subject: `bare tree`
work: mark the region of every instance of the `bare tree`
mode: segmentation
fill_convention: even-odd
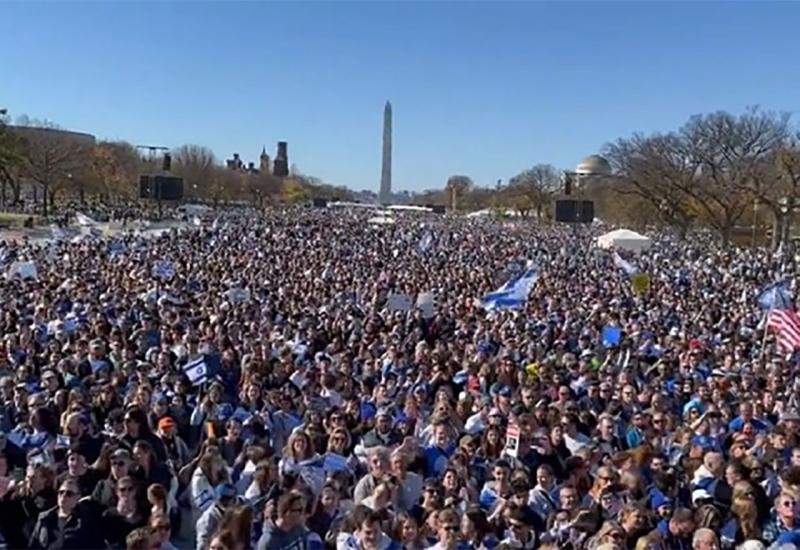
[[[272,202],[276,201],[283,191],[283,186],[279,178],[268,173],[264,172],[248,175],[246,185],[251,197],[252,202],[259,207],[263,206],[266,202]]]
[[[41,185],[43,193],[42,212],[44,216],[48,216],[48,203],[52,204],[58,191],[73,182],[76,177],[84,177],[90,162],[91,147],[81,139],[62,131],[55,124],[45,121],[34,126],[14,129],[26,139],[24,152],[25,162],[23,173],[30,181]]]
[[[215,156],[209,148],[197,145],[183,145],[172,152],[174,166],[173,171],[183,178],[190,196],[209,197],[213,195],[216,201],[220,200],[223,191],[217,188],[222,174],[215,174],[217,166]]]
[[[723,112],[694,116],[680,131],[687,155],[698,168],[694,184],[681,187],[696,203],[703,212],[708,223],[718,231],[724,244],[729,242],[733,228],[751,206],[756,194],[768,195],[762,191],[770,184],[761,176],[764,164],[769,163],[788,136],[789,115],[774,115],[751,108],[739,117]]]
[[[782,242],[790,236],[793,213],[800,204],[800,134],[796,134],[787,140],[774,157],[774,164],[766,166],[765,171],[768,184],[757,189],[755,196],[760,203],[766,204],[773,213],[776,222],[773,232],[773,246],[777,247]],[[770,175],[775,175],[771,179]]]
[[[458,200],[466,194],[473,186],[473,182],[468,176],[462,175],[454,175],[449,177],[445,187],[450,200],[451,209],[455,212],[458,208]]]
[[[511,178],[505,190],[512,206],[516,208],[525,216],[529,210],[535,211],[538,219],[543,219],[545,212],[549,210],[553,200],[561,185],[559,171],[550,164],[538,164]]]
[[[696,174],[696,167],[693,161],[686,155],[680,137],[675,134],[659,134],[648,137],[636,134],[630,138],[618,140],[605,146],[603,152],[604,157],[609,161],[616,176],[616,185],[608,186],[616,193],[624,197],[636,197],[651,205],[650,210],[656,214],[664,224],[674,227],[681,236],[685,235],[696,216],[685,189],[691,188]]]
[[[7,186],[11,187],[13,195],[13,203],[17,203],[20,199],[21,189],[21,169],[24,165],[24,140],[8,128],[8,118],[5,109],[0,109],[0,201],[5,206],[7,198]]]
[[[136,184],[139,174],[143,171],[142,160],[135,147],[127,142],[101,142],[93,149],[92,163],[93,173],[98,184],[98,188],[108,197],[115,195],[131,196],[137,193]]]

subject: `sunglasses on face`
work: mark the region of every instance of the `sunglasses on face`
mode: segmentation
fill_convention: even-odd
[[[447,525],[443,525],[442,528],[447,531],[450,532],[456,532],[459,530],[459,526],[455,524],[449,524]]]

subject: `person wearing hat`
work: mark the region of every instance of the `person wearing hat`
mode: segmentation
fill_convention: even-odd
[[[225,482],[216,486],[214,490],[215,498],[215,503],[203,512],[196,525],[196,548],[199,550],[207,548],[209,542],[220,523],[226,511],[237,503],[237,492],[236,487],[231,483]]]
[[[184,466],[190,462],[191,458],[188,447],[181,437],[177,434],[177,425],[174,419],[170,416],[164,416],[158,422],[156,435],[162,442],[166,451],[167,456],[167,460],[171,465],[174,471],[178,471]]]

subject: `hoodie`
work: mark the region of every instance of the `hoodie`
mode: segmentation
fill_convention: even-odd
[[[264,528],[261,536],[258,542],[257,550],[321,550],[324,546],[319,536],[304,526],[297,527],[288,531],[281,530],[274,522],[270,521],[264,524]]]

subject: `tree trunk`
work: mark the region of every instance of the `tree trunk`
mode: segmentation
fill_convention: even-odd
[[[724,248],[728,247],[730,243],[732,234],[733,224],[727,220],[719,230],[721,243]]]
[[[11,182],[13,203],[16,205],[20,201],[21,193],[21,184],[18,180],[16,182],[12,180]]]

